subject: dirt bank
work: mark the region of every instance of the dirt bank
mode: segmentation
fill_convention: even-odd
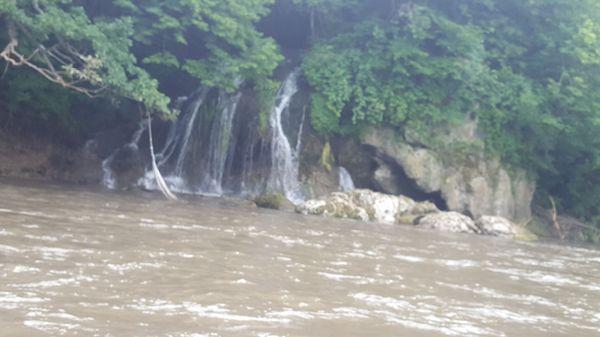
[[[0,176],[4,177],[51,181],[58,181],[85,184],[91,184],[98,183],[101,176],[100,160],[88,149],[83,146],[74,149],[42,139],[23,136],[12,132],[0,129]]]

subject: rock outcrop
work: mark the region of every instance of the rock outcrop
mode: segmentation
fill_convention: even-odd
[[[420,203],[404,196],[398,196],[388,195],[367,190],[355,190],[347,193],[333,193],[329,196],[321,199],[314,200],[310,200],[297,206],[295,210],[299,213],[307,215],[319,215],[332,217],[353,219],[363,221],[372,221],[381,223],[392,224],[402,223],[411,224],[418,217],[428,213],[439,212],[438,208],[433,204],[429,202],[424,202]]]
[[[481,152],[475,151],[464,159],[447,153],[442,155],[426,147],[413,139],[410,143],[406,140],[409,136],[402,137],[393,130],[389,129],[378,129],[368,133],[364,140],[365,144],[374,148],[379,155],[393,161],[401,167],[408,178],[412,179],[425,193],[439,193],[445,201],[449,210],[469,214],[476,218],[486,215],[498,216],[517,221],[529,219],[531,215],[530,207],[536,186],[523,170],[515,169],[510,171],[496,159],[489,159]],[[457,138],[463,139],[467,143],[476,144],[477,140],[471,127],[463,136],[448,136],[449,142]]]
[[[414,225],[420,228],[455,233],[465,233],[496,236],[507,238],[518,238],[525,232],[509,220],[498,216],[482,216],[476,221],[466,215],[456,212],[441,212],[432,202],[417,202],[405,196],[389,195],[362,189],[344,193],[336,192],[327,197],[307,201],[295,207],[297,212],[306,215],[315,215],[331,217],[352,219],[367,222],[374,222],[386,224],[393,224]]]
[[[378,163],[379,167],[375,171],[373,175],[373,179],[374,183],[377,188],[385,193],[389,194],[398,195],[402,193],[402,191],[397,181],[397,177],[395,176],[393,171],[391,167],[380,160]]]

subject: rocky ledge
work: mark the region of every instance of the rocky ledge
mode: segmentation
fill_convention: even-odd
[[[325,198],[310,200],[296,206],[296,212],[307,215],[315,215],[389,224],[414,225],[421,228],[450,232],[478,234],[514,238],[519,235],[520,228],[509,220],[501,217],[491,216],[482,216],[476,220],[457,212],[442,212],[431,202],[418,202],[405,196],[396,196],[379,193],[368,190],[355,190],[347,193],[336,192]]]

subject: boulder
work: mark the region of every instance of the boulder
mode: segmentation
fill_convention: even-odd
[[[455,212],[439,212],[426,215],[417,220],[416,225],[422,228],[458,233],[470,233],[481,234],[481,231],[472,219],[462,214]]]
[[[334,193],[326,199],[312,200],[307,201],[297,206],[296,207],[296,212],[306,215],[316,215],[329,217],[344,218],[352,219],[362,221],[369,221],[370,218],[366,210],[354,204],[347,194],[343,193]]]
[[[265,193],[255,198],[254,201],[255,205],[260,208],[270,209],[277,210],[284,210],[289,211],[294,210],[294,206],[283,194],[279,193]]]
[[[481,216],[476,222],[477,225],[485,235],[489,235],[510,238],[515,238],[519,233],[518,229],[514,223],[509,220],[505,218],[494,216]]]
[[[415,135],[403,137],[391,129],[374,129],[367,133],[363,141],[368,146],[374,148],[375,152],[399,165],[410,179],[425,193],[439,193],[445,201],[449,210],[472,215],[475,219],[485,215],[500,216],[517,222],[529,219],[531,215],[530,207],[536,187],[535,181],[530,178],[523,169],[504,167],[497,158],[490,158],[484,154],[482,145],[470,123],[469,128],[465,127],[465,131],[448,133],[444,153],[427,147],[425,141],[414,140]],[[374,174],[374,179],[383,183],[389,180],[384,168]],[[468,151],[451,150],[453,142],[460,142]]]
[[[432,212],[439,212],[436,206],[429,202],[420,203],[404,196],[398,196],[388,195],[367,190],[359,190],[344,193],[336,192],[325,198],[314,200],[310,200],[297,206],[295,210],[299,213],[307,215],[320,215],[341,218],[346,218],[364,221],[371,221],[388,224],[405,223],[411,223],[413,218]]]

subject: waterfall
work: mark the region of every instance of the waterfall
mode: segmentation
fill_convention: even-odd
[[[184,166],[188,155],[190,151],[190,141],[200,113],[200,109],[203,105],[210,89],[205,87],[200,87],[190,98],[182,97],[177,100],[176,110],[179,110],[181,114],[178,119],[171,124],[164,147],[156,156],[159,169],[164,170],[167,165],[172,163],[171,168],[164,171],[165,176],[165,180],[171,189],[178,193],[183,193],[192,194],[193,192],[189,187],[184,176]],[[153,172],[152,170],[147,170],[145,176],[139,180],[139,185],[147,189],[152,190],[157,189]],[[183,112],[182,107],[186,102],[191,102]]]
[[[302,202],[304,198],[301,191],[298,179],[299,173],[299,153],[303,123],[301,123],[296,146],[292,147],[289,140],[284,131],[283,126],[283,115],[289,115],[290,105],[292,98],[298,91],[297,83],[298,71],[296,70],[289,75],[284,82],[277,95],[276,103],[272,110],[270,118],[270,124],[272,131],[271,158],[272,163],[268,186],[269,191],[278,191],[283,192],[288,199],[294,203]]]
[[[182,144],[177,160],[175,168],[174,177],[183,177],[183,169],[187,153],[188,155],[191,135],[195,126],[196,121],[200,108],[204,102],[208,91],[207,89],[200,89],[200,95],[193,101],[191,108],[191,112],[192,113],[188,114],[187,120],[183,119],[182,124],[186,127],[182,138],[177,138],[182,140]],[[176,128],[174,131],[173,137],[178,136]],[[168,141],[165,150],[167,150],[169,145]],[[177,143],[174,142],[173,141],[173,149]],[[169,160],[168,155],[164,160]]]
[[[179,193],[209,195],[215,195],[219,196],[224,193],[223,182],[226,163],[231,151],[232,130],[238,103],[242,95],[238,93],[231,95],[224,92],[219,92],[216,105],[211,105],[212,101],[208,102],[211,89],[203,87],[196,91],[192,97],[185,102],[187,105],[178,119],[171,124],[165,144],[161,152],[157,154],[158,166],[165,175],[165,180],[171,189]],[[148,189],[156,189],[152,171],[147,171],[145,176],[140,180],[139,184]],[[207,130],[208,134],[201,131]]]
[[[113,161],[117,152],[115,151],[107,158],[103,161],[101,166],[103,171],[102,184],[106,189],[112,190],[116,189],[117,184],[115,175],[111,167]]]
[[[339,167],[339,184],[341,191],[345,192],[349,192],[355,189],[355,186],[352,178],[349,172],[343,167]]]
[[[297,80],[299,75],[299,70],[295,70],[286,78],[278,92],[269,117],[270,137],[259,130],[259,114],[245,111],[252,100],[244,100],[244,105],[240,104],[247,89],[242,89],[232,94],[213,88],[200,88],[188,99],[178,99],[181,114],[171,124],[162,149],[156,156],[158,166],[169,188],[179,193],[219,196],[226,194],[250,197],[258,195],[266,191],[283,193],[289,200],[295,203],[301,202],[304,198],[299,181],[299,155],[302,143],[301,138],[304,126],[305,112],[290,108],[293,98],[298,92]],[[156,185],[152,170],[148,170],[138,184],[147,189],[156,190]],[[111,184],[115,177],[107,172],[106,177],[106,186]]]
[[[113,190],[117,188],[117,180],[113,170],[111,166],[115,158],[119,152],[124,148],[128,148],[135,151],[139,151],[139,147],[138,145],[141,137],[143,133],[146,129],[146,124],[141,123],[139,128],[133,135],[130,142],[124,146],[115,150],[112,154],[103,161],[101,166],[103,172],[102,185],[109,189]]]
[[[214,195],[223,195],[223,179],[227,157],[230,152],[230,145],[232,137],[232,130],[234,118],[237,110],[237,106],[241,97],[241,93],[231,97],[220,97],[222,104],[222,110],[220,118],[215,118],[212,129],[208,154],[208,162],[200,191],[201,194]]]

